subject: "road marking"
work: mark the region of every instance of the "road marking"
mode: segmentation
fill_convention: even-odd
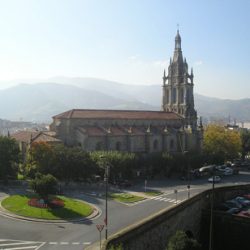
[[[70,243],[68,242],[60,242],[61,245],[68,245]]]
[[[49,242],[50,245],[54,245],[58,244],[58,242]]]
[[[0,247],[7,246],[23,245],[24,244],[34,244],[34,242],[18,242],[16,243],[10,243],[0,244]]]
[[[32,249],[37,250],[45,244],[45,242],[26,241],[15,240],[5,239],[4,239],[0,239],[0,249],[3,250],[17,250]],[[27,246],[24,246],[25,245]]]
[[[83,242],[83,245],[90,245],[92,243],[90,242]]]
[[[7,248],[1,248],[1,250],[20,250],[25,249],[23,250],[28,249],[34,249],[34,250],[38,249],[37,246],[23,246],[25,247],[21,247]]]
[[[80,245],[80,242],[72,242],[72,245]]]

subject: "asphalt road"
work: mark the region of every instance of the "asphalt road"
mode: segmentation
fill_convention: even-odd
[[[104,224],[105,204],[104,193],[96,190],[84,190],[70,193],[70,196],[90,202],[99,208],[101,212],[99,216],[91,220],[87,220],[82,222],[68,223],[46,223],[23,221],[2,216],[0,216],[0,250],[16,250],[20,249],[24,250],[28,249],[41,250],[69,250],[67,249],[77,250],[84,249],[99,240],[99,233],[96,227],[97,224]],[[141,220],[154,213],[171,206],[175,206],[176,200],[176,195],[173,190],[178,190],[177,197],[177,202],[180,202],[188,198],[187,185],[187,181],[172,180],[148,181],[147,188],[152,189],[159,190],[163,192],[162,196],[154,197],[132,205],[126,205],[110,200],[108,203],[108,219],[109,226],[108,230],[109,234],[115,233],[125,227]],[[222,179],[221,183],[216,184],[216,186],[227,185],[234,185],[248,183],[250,182],[250,172],[245,172],[235,176],[228,176]],[[211,184],[207,182],[207,178],[202,180],[195,180],[191,181],[191,185],[190,194],[191,196],[211,187]],[[133,191],[144,191],[144,182],[130,189]],[[5,196],[6,192],[0,190],[0,197]],[[19,191],[11,189],[7,193],[15,193]],[[105,235],[103,230],[102,236]]]

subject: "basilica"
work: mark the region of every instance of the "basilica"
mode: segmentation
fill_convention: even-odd
[[[54,116],[52,124],[50,126],[50,130],[54,132],[57,139],[60,139],[65,145],[72,146],[80,146],[84,150],[88,151],[103,150],[113,150],[127,152],[149,153],[156,152],[183,153],[186,151],[201,150],[203,137],[203,131],[202,122],[197,122],[197,113],[194,107],[194,97],[193,93],[194,79],[193,69],[189,72],[187,63],[182,54],[181,43],[181,39],[179,31],[176,32],[174,53],[167,70],[164,69],[162,91],[162,107],[160,111],[116,110],[109,110],[73,109]]]

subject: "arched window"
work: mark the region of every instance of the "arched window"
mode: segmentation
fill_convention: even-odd
[[[173,103],[176,103],[176,88],[173,88]]]
[[[180,90],[180,102],[183,103],[184,101],[184,92],[182,88]]]
[[[121,142],[117,141],[119,142],[116,142],[116,146],[115,147],[117,151],[120,151],[121,149]]]
[[[169,90],[167,88],[166,93],[166,102],[169,103]]]
[[[170,149],[174,149],[174,140],[172,138],[170,141]]]
[[[155,139],[153,143],[153,148],[154,150],[158,150],[158,140]]]

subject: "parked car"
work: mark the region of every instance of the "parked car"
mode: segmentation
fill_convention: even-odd
[[[246,199],[249,200],[250,200],[250,194],[246,194],[242,196]]]
[[[243,197],[238,196],[238,197],[235,198],[234,200],[235,200],[241,204],[241,205],[245,207],[250,206],[250,200],[246,199]]]
[[[225,169],[223,174],[226,176],[231,175],[233,175],[233,169],[228,167],[226,168]]]
[[[221,181],[221,177],[219,176],[213,176],[209,178],[208,181],[208,182],[212,182],[216,183]]]
[[[237,201],[233,199],[231,200],[225,201],[224,204],[225,204],[231,208],[237,208],[242,209],[243,206]]]
[[[246,211],[242,211],[240,212],[236,215],[246,217],[250,217],[250,212]]]
[[[233,214],[238,214],[241,210],[238,208],[231,208],[227,210],[226,213]]]

